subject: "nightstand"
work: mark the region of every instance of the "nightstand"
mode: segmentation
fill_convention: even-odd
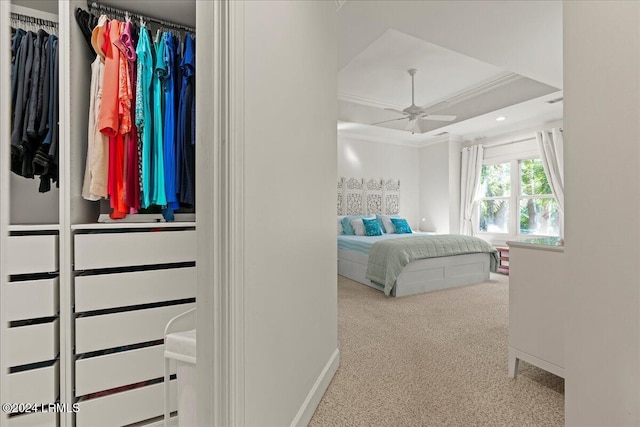
[[[499,263],[498,267],[497,272],[502,274],[509,275],[509,246],[501,246],[496,248],[499,255]]]

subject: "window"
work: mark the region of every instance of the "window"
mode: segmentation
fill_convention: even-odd
[[[480,196],[478,214],[478,231],[482,233],[520,235],[559,236],[559,224],[560,218],[558,207],[545,174],[542,162],[538,157],[532,159],[512,160],[508,162],[483,165],[480,180]],[[512,174],[512,170],[518,173]]]
[[[510,170],[510,163],[501,163],[503,164],[484,165],[481,174],[481,184],[480,191],[483,196],[480,202],[480,215],[479,230],[483,232],[494,233],[509,233],[509,206],[511,189]]]
[[[520,169],[519,224],[519,234],[527,234],[551,236],[559,236],[559,216],[558,207],[549,184],[547,180],[542,163],[541,159],[531,159],[519,161]]]

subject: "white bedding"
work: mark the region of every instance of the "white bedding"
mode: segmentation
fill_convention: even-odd
[[[376,242],[385,240],[402,238],[404,237],[420,235],[425,236],[433,233],[427,233],[415,232],[410,234],[385,234],[378,236],[367,236],[345,235],[338,235],[338,250],[342,250],[362,254],[368,255],[371,247]]]

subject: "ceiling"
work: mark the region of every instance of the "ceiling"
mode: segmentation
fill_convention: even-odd
[[[424,143],[445,132],[470,140],[494,135],[562,118],[562,102],[550,104],[546,101],[562,97],[562,1],[504,1],[500,0],[466,1],[338,0],[339,71],[339,117],[343,131],[391,142]],[[142,13],[159,18],[170,16],[173,22],[194,26],[196,1],[148,0],[100,0],[101,3]],[[415,136],[406,130],[400,121],[386,127],[369,125],[375,122],[400,117],[384,110],[385,106],[402,110],[411,103],[411,80],[406,70],[416,67],[416,105],[427,107],[432,114],[453,114],[459,117],[455,122],[423,122]],[[56,3],[48,0],[12,0],[16,4],[57,13]],[[505,122],[495,122],[497,116],[506,116]]]
[[[346,1],[338,11],[339,33],[339,62],[338,79],[339,115],[342,131],[371,138],[394,139],[404,142],[425,142],[445,132],[462,136],[466,139],[501,134],[502,130],[562,119],[562,102],[550,104],[546,101],[562,97],[562,2],[542,1],[430,1],[426,2],[400,1]],[[458,116],[455,122],[422,121],[414,136],[405,129],[405,120],[374,126],[370,123],[402,117],[383,108],[403,109],[411,104],[411,80],[406,70],[410,68],[418,68],[415,83],[415,103],[433,114],[452,114]],[[495,119],[502,114],[507,119],[497,123]]]

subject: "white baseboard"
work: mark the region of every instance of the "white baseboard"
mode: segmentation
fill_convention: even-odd
[[[320,374],[295,417],[290,426],[293,427],[303,427],[308,425],[316,409],[336,372],[339,365],[339,349],[336,349]]]

